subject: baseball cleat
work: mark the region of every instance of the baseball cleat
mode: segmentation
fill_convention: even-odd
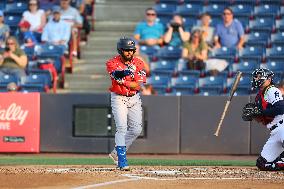
[[[110,159],[111,158],[112,159],[114,164],[117,165],[118,165],[118,157],[116,153],[112,152],[109,154]]]
[[[129,166],[126,166],[122,167],[118,167],[116,168],[122,171],[130,171],[130,167]]]

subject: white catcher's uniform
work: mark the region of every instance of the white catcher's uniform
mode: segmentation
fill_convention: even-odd
[[[269,162],[273,162],[284,150],[283,146],[284,146],[283,142],[284,140],[284,114],[280,115],[278,115],[274,117],[274,118],[271,122],[267,124],[267,128],[271,130],[270,136],[269,138],[263,147],[261,154],[261,156],[267,160]],[[270,86],[265,92],[263,98],[264,96],[264,100],[268,103],[268,106],[272,105],[272,106],[277,102],[283,100],[283,97],[281,91],[277,88],[273,86]]]

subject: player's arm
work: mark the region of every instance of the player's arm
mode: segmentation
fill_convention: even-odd
[[[272,108],[268,108],[264,110],[263,109],[263,114],[264,116],[275,117],[275,116],[284,114],[284,100],[280,100],[282,101],[279,101],[275,103],[270,107]]]
[[[264,116],[275,117],[275,116],[284,114],[284,102],[281,91],[277,88],[271,88],[267,93],[267,101],[272,105],[266,109],[262,112]]]

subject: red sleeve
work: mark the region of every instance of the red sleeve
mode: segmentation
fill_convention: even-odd
[[[141,82],[146,83],[146,73],[143,68],[144,68],[144,62],[142,60],[138,59],[136,67],[137,68],[134,76],[134,80],[138,82]]]
[[[106,65],[108,73],[111,75],[111,73],[117,69],[115,62],[111,59],[112,60],[107,61]]]

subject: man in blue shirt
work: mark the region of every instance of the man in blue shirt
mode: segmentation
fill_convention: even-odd
[[[134,34],[134,38],[137,40],[140,45],[153,46],[158,45],[162,45],[163,41],[164,28],[162,24],[158,22],[156,22],[157,15],[155,10],[153,8],[149,8],[145,10],[146,15],[146,19],[138,24],[136,27]]]
[[[244,40],[244,30],[242,25],[238,20],[233,18],[233,11],[229,8],[225,8],[223,11],[223,23],[218,24],[216,27],[214,36],[214,40],[215,48],[219,48],[223,46],[231,48],[235,48],[239,49],[243,48]]]
[[[60,18],[61,16],[60,9],[61,11],[60,7],[56,6],[54,7],[53,8],[53,17],[46,25],[43,30],[42,37],[42,41],[45,42],[49,43],[53,45],[58,45],[64,49],[65,50],[66,50],[68,46],[68,42],[70,38],[71,34],[71,28],[64,20],[63,22]]]

